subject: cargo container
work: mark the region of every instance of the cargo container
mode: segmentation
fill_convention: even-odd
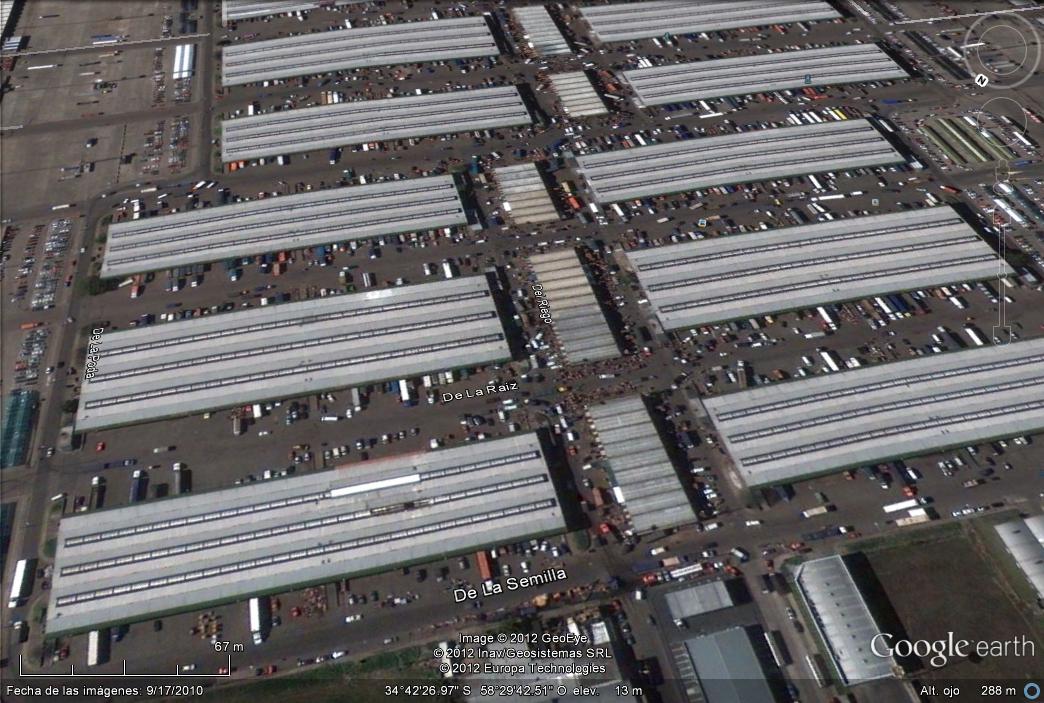
[[[485,581],[492,579],[493,575],[492,563],[487,552],[483,551],[476,552],[476,559],[481,579]]]

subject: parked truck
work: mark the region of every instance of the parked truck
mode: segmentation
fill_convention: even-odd
[[[476,553],[476,560],[481,578],[485,581],[492,579],[493,573],[491,561],[488,554],[484,551],[480,551]]]
[[[91,630],[88,637],[87,666],[96,666],[109,660],[109,649],[111,641],[110,631],[106,630]]]
[[[270,621],[271,612],[267,602],[267,598],[254,597],[249,600],[249,611],[250,627],[253,643],[257,646],[264,641],[266,633],[266,628],[263,628],[264,617],[267,616]]]
[[[801,515],[804,518],[811,518],[818,515],[822,515],[830,512],[834,507],[830,505],[821,505],[802,511]]]
[[[147,477],[144,471],[140,470],[135,470],[132,475],[129,494],[129,502],[132,503],[138,502],[144,499]]]
[[[17,562],[13,578],[12,579],[8,607],[11,609],[17,607],[23,603],[30,593],[30,587],[33,569],[35,568],[34,560],[22,559]]]
[[[912,498],[905,501],[890,504],[883,506],[884,513],[891,513],[914,509],[923,504],[924,504],[924,499],[918,498]]]

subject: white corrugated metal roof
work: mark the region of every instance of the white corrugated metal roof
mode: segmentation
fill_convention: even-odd
[[[906,72],[875,44],[863,44],[761,54],[667,65],[624,71],[623,76],[635,91],[639,105],[647,106],[736,95],[742,95],[808,86],[819,86],[908,77]]]
[[[564,530],[562,515],[536,434],[473,443],[451,449],[402,455],[291,478],[273,480],[218,491],[67,517],[60,522],[47,622],[48,633],[91,628],[103,623],[143,619],[155,613],[190,609],[208,603],[246,598],[253,595],[436,558],[476,548]]]
[[[754,485],[788,482],[812,474],[872,463],[894,457],[924,454],[939,448],[972,444],[990,438],[1023,434],[1044,429],[1044,338],[931,355],[903,361],[877,364],[814,377],[764,385],[754,389],[707,398],[703,402],[742,478]]]
[[[340,242],[465,224],[467,220],[453,176],[436,176],[347,187],[257,200],[115,223],[109,226],[101,272],[106,277],[124,276],[144,271],[157,270]]]
[[[597,201],[606,203],[704,188],[719,185],[754,182],[787,176],[899,163],[905,160],[867,120],[859,119],[793,127],[764,129],[726,135],[688,139],[650,146],[594,154],[577,157],[578,168],[589,184]]]
[[[573,248],[534,256],[529,259],[536,279],[541,286],[555,334],[569,363],[578,363],[619,357],[619,349],[606,321],[577,252]]]
[[[524,7],[515,7],[511,11],[524,30],[525,36],[533,50],[539,55],[550,55],[569,54],[572,50],[555,22],[544,5],[533,5]]]
[[[234,21],[281,14],[289,12],[310,11],[318,9],[324,6],[338,6],[352,4],[360,4],[370,0],[222,0],[221,4],[222,12],[222,23]]]
[[[495,168],[494,173],[502,199],[511,218],[517,223],[539,223],[560,220],[558,212],[548,193],[546,185],[534,162],[514,165]]]
[[[878,657],[871,649],[871,640],[880,630],[842,557],[835,555],[809,561],[799,565],[795,572],[796,582],[820,634],[826,642],[829,654],[846,683],[852,684],[892,676],[892,657]]]
[[[1037,593],[1039,598],[1044,599],[1044,515],[1038,515],[1030,518],[1021,518],[996,525],[995,529],[1016,563]]]
[[[485,276],[476,276],[282,304],[103,334],[98,346],[95,374],[84,382],[76,422],[77,430],[140,422],[271,399],[297,397],[326,389],[356,386],[452,368],[478,366],[511,357]]]
[[[721,30],[733,28],[839,18],[840,14],[829,4],[820,0],[699,0],[657,0],[650,2],[635,2],[581,7],[580,11],[596,37],[603,42],[609,42]]]
[[[222,48],[222,83],[227,86],[288,77],[301,76],[366,67],[492,56],[500,54],[485,17],[478,16],[392,24],[299,35],[263,41],[234,44]]]
[[[657,529],[664,529],[694,522],[697,518],[680,482],[676,471],[661,442],[659,434],[640,395],[617,399],[589,408],[588,413],[595,432],[596,439],[603,451],[615,492],[622,500],[636,532],[642,533]]]
[[[634,251],[627,255],[663,326],[668,329],[689,327],[889,293],[995,277],[1001,272],[1014,276],[1014,272],[950,206],[846,219],[703,240]]]
[[[587,74],[582,71],[569,72],[553,74],[549,76],[551,84],[559,98],[564,112],[572,117],[580,117],[605,114],[609,111],[594,88]]]
[[[289,110],[222,121],[222,159],[226,162],[287,154],[340,146],[530,124],[533,118],[515,85],[371,100],[363,100]]]

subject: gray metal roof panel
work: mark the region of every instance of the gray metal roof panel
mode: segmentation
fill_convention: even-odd
[[[922,454],[944,447],[972,444],[989,438],[1022,434],[1044,429],[1044,338],[1003,345],[989,346],[870,366],[781,383],[705,399],[704,404],[740,474],[752,485],[788,482],[815,473],[872,463],[897,456]]]
[[[629,513],[634,529],[639,532],[673,527],[695,521],[696,516],[678,479],[676,472],[659,440],[659,435],[640,396],[630,396],[589,407],[587,415],[596,431],[597,440],[602,449],[615,484],[623,495],[625,508]],[[650,494],[645,491],[651,484],[660,487],[658,494]],[[633,489],[636,497],[633,503],[630,498]],[[619,464],[620,472],[615,471]],[[639,439],[632,439],[637,434]]]
[[[842,557],[835,555],[801,563],[794,574],[800,592],[819,632],[827,644],[828,652],[846,683],[852,684],[891,676],[894,662],[890,657],[879,657],[870,650],[871,640],[880,630]]]
[[[906,72],[875,44],[853,45],[779,52],[658,66],[624,71],[622,75],[635,91],[638,104],[646,106],[811,86],[818,86],[908,77]]]
[[[627,255],[662,324],[667,330],[694,326],[900,291],[994,277],[999,271],[1011,276],[1014,272],[950,206],[846,219],[634,251]]]
[[[306,34],[263,41],[229,45],[222,48],[222,81],[225,86],[366,67],[492,56],[500,54],[485,17],[479,16],[401,23]]]
[[[148,613],[193,607],[210,602],[247,597],[257,592],[423,560],[565,527],[538,439],[532,433],[445,450],[398,456],[309,475],[67,518],[60,523],[55,572],[48,611],[49,632],[86,628],[109,621],[148,617]]]
[[[766,129],[719,136],[698,138],[624,150],[606,152],[577,157],[577,164],[598,202],[605,203],[734,183],[754,182],[780,177],[868,166],[900,163],[906,161],[866,119],[860,119],[794,127]]]
[[[77,430],[137,422],[280,397],[296,397],[316,390],[361,385],[391,378],[406,378],[435,370],[481,365],[510,357],[486,278],[477,276],[279,305],[105,334],[99,345],[96,373],[84,383],[77,419]]]
[[[610,42],[662,36],[666,34],[682,34],[706,32],[733,28],[839,18],[839,13],[827,3],[819,0],[704,0],[697,4],[689,0],[660,0],[651,2],[636,2],[580,7],[581,14],[601,42]]]
[[[225,162],[379,141],[447,134],[476,130],[530,124],[533,119],[515,85],[371,100],[365,100],[289,110],[222,121],[222,158]]]
[[[455,182],[451,176],[436,176],[355,186],[257,200],[149,218],[119,222],[109,226],[101,272],[103,276],[112,277],[324,244],[464,224],[467,220]]]

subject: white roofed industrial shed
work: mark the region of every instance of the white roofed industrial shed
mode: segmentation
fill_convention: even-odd
[[[521,25],[530,47],[539,55],[556,55],[573,53],[571,48],[558,26],[544,5],[532,5],[521,7],[513,7],[512,12],[516,21]]]
[[[101,271],[101,276],[112,277],[345,241],[466,224],[467,220],[453,176],[437,176],[325,190],[258,200],[155,217],[114,223],[109,227]]]
[[[83,383],[76,423],[77,430],[135,423],[265,400],[294,397],[328,389],[356,386],[454,368],[480,366],[511,357],[486,278],[478,276],[295,302],[104,334],[98,344],[95,374]]]
[[[288,110],[222,121],[222,158],[226,162],[289,154],[333,147],[531,124],[532,117],[517,87],[512,85],[402,97],[358,101]]]
[[[570,364],[608,359],[618,357],[620,352],[593,290],[590,280],[577,251],[569,249],[531,256],[530,263],[543,299],[548,303],[546,309],[565,357]]]
[[[707,398],[703,402],[741,476],[751,485],[778,484],[822,473],[903,456],[917,455],[952,446],[965,446],[993,438],[1030,433],[1044,429],[1044,338],[931,355],[909,360],[879,364]]]
[[[47,619],[48,633],[83,630],[252,596],[442,558],[453,554],[566,529],[540,442],[533,433],[435,451],[406,454],[312,474],[64,518],[60,523]]]
[[[713,31],[745,27],[839,18],[840,14],[829,4],[820,0],[700,0],[656,0],[651,2],[634,2],[581,7],[581,15],[591,28],[594,35],[602,42],[611,42]]]
[[[662,325],[667,329],[689,327],[901,291],[994,277],[1014,273],[950,206],[840,220],[733,236],[721,237],[629,252],[627,256]]]
[[[624,71],[623,76],[635,92],[639,106],[648,106],[729,96],[745,95],[800,87],[834,85],[879,80],[904,78],[908,75],[893,59],[876,45],[866,44],[787,51],[667,65]]]
[[[859,119],[793,127],[768,129],[686,140],[577,157],[577,164],[598,202],[607,203],[692,190],[721,185],[754,182],[789,176],[900,163],[906,161],[866,119]]]
[[[643,533],[658,529],[665,529],[695,522],[697,518],[682,486],[676,471],[663,446],[658,432],[641,396],[630,396],[589,407],[588,416],[608,467],[617,498],[623,505],[636,532]]]
[[[373,26],[306,34],[263,41],[237,44],[224,47],[222,51],[222,82],[226,86],[359,68],[491,56],[499,55],[499,50],[485,17],[479,16]]]
[[[999,537],[1015,562],[1037,594],[1038,599],[1044,600],[1044,514],[1024,518],[1020,517],[994,526]]]
[[[234,21],[270,16],[292,12],[306,12],[322,8],[364,3],[370,0],[222,0],[221,4],[223,24]]]

